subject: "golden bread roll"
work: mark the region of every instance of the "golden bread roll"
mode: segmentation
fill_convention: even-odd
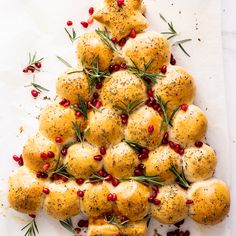
[[[28,168],[23,166],[18,169],[10,176],[9,181],[9,187],[8,200],[11,207],[17,211],[27,214],[36,214],[42,207],[43,202],[45,194],[43,192],[44,182],[43,180],[36,177],[36,173],[32,172]]]
[[[95,172],[96,172],[102,168],[102,162],[100,161],[96,161],[94,158],[95,156],[100,154],[98,148],[86,142],[82,143],[78,143],[73,145],[68,149],[67,154],[65,158],[65,162],[66,168],[69,173],[76,178],[87,178]]]
[[[123,135],[122,126],[120,118],[113,109],[106,107],[101,107],[98,111],[94,111],[89,113],[88,120],[88,124],[87,129],[88,127],[89,131],[87,135],[87,141],[100,147],[102,146],[106,146],[106,147],[112,144],[114,145],[118,143],[123,139]]]
[[[197,222],[201,224],[209,225],[213,225],[218,223],[222,221],[227,215],[229,211],[230,205],[230,195],[229,190],[227,186],[223,181],[216,179],[210,179],[208,180],[194,183],[188,191],[188,199],[192,201],[192,204],[189,205],[189,214],[192,219]]]
[[[160,129],[162,121],[162,117],[160,116],[158,112],[151,108],[146,106],[142,106],[137,110],[130,115],[129,117],[128,124],[125,130],[125,139],[131,141],[135,142],[142,146],[152,150],[159,146],[162,140],[162,138],[164,134],[163,130]],[[152,125],[153,130],[151,133],[149,129]]]
[[[78,185],[73,181],[71,180],[67,182],[59,181],[53,182],[46,185],[50,192],[46,196],[44,203],[44,211],[49,215],[59,220],[64,220],[76,215],[79,214],[80,210],[79,198],[77,195]]]
[[[134,181],[126,181],[121,183],[115,188],[114,189],[114,194],[115,192],[117,196],[116,207],[116,211],[120,213],[121,215],[126,216],[129,220],[133,221],[142,220],[148,213],[148,198],[150,194],[149,189],[148,187],[138,182]]]
[[[110,78],[107,78],[104,82],[104,83],[103,87],[101,91],[101,98],[104,105],[112,106],[117,105],[122,107],[126,107],[125,106],[124,104],[128,105],[129,104],[136,101],[145,101],[147,97],[146,92],[145,93],[146,88],[144,82],[139,78],[130,72],[126,70],[122,70],[112,74]]]
[[[65,142],[71,139],[75,134],[72,123],[76,121],[75,114],[73,110],[69,108],[65,108],[58,103],[59,102],[54,102],[43,109],[41,113],[39,123],[40,121],[40,129],[41,133],[51,140],[54,141],[59,137],[60,138]]]
[[[160,222],[164,224],[174,224],[186,218],[188,214],[188,206],[186,203],[187,199],[187,195],[185,190],[184,190],[176,184],[172,184],[174,185],[167,185],[160,188],[157,197],[160,201],[159,205],[152,204],[150,205],[151,211],[151,216],[158,220]]]
[[[152,73],[159,73],[164,65],[168,66],[170,62],[170,47],[169,43],[165,37],[157,32],[150,31],[143,33],[139,34],[135,39],[128,40],[124,48],[123,47],[123,52],[127,61],[128,61],[128,65],[132,66],[136,65],[140,70],[145,71],[144,63],[147,64],[151,62],[150,66],[148,67],[147,72]]]
[[[78,103],[78,96],[80,96],[83,100],[87,101],[91,98],[92,94],[92,90],[90,88],[88,83],[88,79],[85,73],[83,72],[78,72],[82,70],[81,68],[73,68],[75,69],[70,69],[68,70],[59,77],[56,84],[56,89],[57,93],[60,98],[69,100],[72,104],[74,104]]]
[[[206,115],[203,112],[200,108],[194,105],[189,105],[187,111],[184,111],[180,109],[177,111],[172,121],[172,126],[169,131],[169,139],[174,142],[184,147],[193,145],[196,141],[200,141],[204,139],[207,129],[208,123]]]
[[[167,111],[171,114],[176,107],[181,105],[184,104],[190,104],[192,103],[195,96],[196,90],[195,82],[194,81],[191,75],[181,67],[177,66],[171,66],[167,68],[167,73],[165,74],[165,78],[162,79],[158,81],[154,88],[155,93],[159,96],[160,96],[165,105],[166,102],[167,104]]]
[[[208,179],[208,178],[212,177],[213,174],[215,170],[217,162],[217,159],[215,151],[209,146],[205,144],[203,144],[203,146],[199,148],[197,147],[190,147],[185,149],[185,152],[183,158],[183,168],[184,174],[186,178],[189,182],[195,182]]]
[[[160,180],[166,184],[169,184],[174,182],[176,178],[176,176],[169,170],[172,164],[173,165],[174,165],[177,171],[181,173],[181,156],[173,150],[168,146],[161,146],[156,149],[155,150],[150,152],[149,155],[148,159],[143,162],[145,166],[146,174],[146,176],[159,176]]]
[[[59,149],[58,145],[48,139],[39,132],[34,136],[31,138],[29,138],[27,144],[24,146],[22,154],[25,166],[26,166],[32,170],[37,172],[39,171],[46,172],[50,171],[54,169],[57,163],[59,154]]]
[[[124,142],[121,142],[107,150],[107,154],[104,157],[104,168],[108,173],[117,178],[123,178],[131,176],[133,176],[135,167],[139,164],[139,160],[138,159],[137,154],[129,145]]]
[[[98,65],[100,70],[103,71],[107,70],[112,61],[113,57],[113,52],[105,43],[99,35],[95,32],[90,32],[84,34],[80,36],[78,40],[77,53],[77,57],[79,61],[79,65],[80,64],[84,61],[86,67],[95,66],[98,60]]]

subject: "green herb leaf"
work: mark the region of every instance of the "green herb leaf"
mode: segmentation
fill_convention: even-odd
[[[144,147],[143,147],[135,142],[126,140],[123,142],[125,142],[133,149],[138,153],[140,153]]]
[[[69,218],[63,221],[59,221],[61,225],[69,231],[73,233],[73,234],[77,232],[76,231],[73,225],[73,223],[71,219],[72,218]]]
[[[57,175],[63,176],[68,178],[72,177],[67,171],[66,166],[67,166],[66,164],[62,164],[60,163],[61,157],[60,155],[57,160],[57,161],[54,171],[53,170],[52,175],[55,174],[59,174]]]
[[[72,32],[68,32],[70,31],[66,28],[64,28],[69,38],[73,45],[73,43],[80,37],[77,37],[77,35],[74,29],[75,28],[72,28]]]
[[[33,219],[33,220],[21,229],[21,231],[27,230],[26,231],[24,235],[25,236],[37,236],[35,235],[39,233],[39,232],[35,219]]]
[[[136,99],[138,100],[134,100],[134,101],[127,104],[125,102],[121,101],[120,101],[123,105],[124,106],[115,105],[112,107],[119,110],[123,112],[123,114],[131,115],[129,114],[134,111],[136,108],[142,104],[143,104],[143,101],[140,99]]]
[[[130,180],[134,180],[141,183],[145,184],[149,184],[160,185],[160,186],[164,185],[162,181],[160,180],[159,176],[146,176],[142,175],[144,176],[136,176],[123,179],[122,180],[128,181]]]
[[[127,227],[129,226],[133,226],[130,224],[128,224],[129,220],[122,221],[122,219],[114,215],[110,215],[112,216],[109,216],[108,220],[106,216],[105,219],[105,221],[109,224],[115,225],[116,227],[121,228]]]
[[[36,51],[33,55],[33,57],[31,53],[29,53],[29,59],[27,67],[34,67],[35,70],[40,71],[40,68],[38,68],[35,66],[33,66],[37,63],[40,63],[44,58],[43,57],[39,59],[36,59],[37,55],[37,53]]]
[[[58,60],[64,64],[66,66],[70,68],[72,68],[72,65],[71,64],[61,57],[60,56],[56,56]]]
[[[79,125],[75,122],[72,122],[74,130],[75,130],[76,135],[78,139],[81,143],[84,143],[88,134],[90,131],[89,127],[88,129],[85,129],[87,130],[83,133],[82,134],[81,127],[81,121]]]

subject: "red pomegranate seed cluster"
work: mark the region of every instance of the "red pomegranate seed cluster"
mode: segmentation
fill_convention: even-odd
[[[203,146],[203,142],[199,141],[197,141],[196,143],[195,141],[195,146],[199,148],[201,148]]]
[[[152,188],[152,193],[148,199],[149,202],[155,204],[156,205],[160,205],[161,201],[160,200],[156,198],[159,192],[159,189],[157,188]]]
[[[34,73],[37,69],[39,71],[40,70],[42,66],[41,62],[37,62],[35,63],[36,64],[30,65],[27,67],[23,69],[23,73],[30,73],[28,72]]]
[[[190,236],[190,232],[188,230],[186,231],[180,231],[180,229],[177,229],[173,231],[169,231],[167,234],[167,236]]]
[[[126,38],[122,38],[118,43],[119,46],[122,47],[126,44],[127,40]]]
[[[13,155],[13,160],[18,163],[19,166],[23,166],[24,164],[24,163],[22,155],[18,156],[17,155]]]
[[[126,69],[127,67],[126,63],[121,63],[120,65],[118,64],[113,64],[115,65],[111,64],[109,67],[109,72],[111,73],[119,71],[121,69]]]
[[[149,150],[147,148],[143,148],[139,154],[138,157],[138,159],[142,161],[143,160],[148,158],[149,154]]]
[[[67,182],[68,181],[68,177],[59,175],[60,174],[55,173],[49,178],[53,181],[62,180],[63,182]]]
[[[55,156],[55,154],[51,151],[46,152],[48,153],[42,152],[40,153],[40,157],[43,159],[54,158]]]
[[[176,60],[173,55],[174,54],[171,54],[171,58],[170,61],[171,65],[176,65]]]
[[[88,220],[79,220],[78,225],[77,223],[78,227],[83,228],[85,227],[86,229],[88,226],[88,222],[89,224]]]
[[[185,154],[184,153],[184,149],[178,144],[175,144],[173,141],[169,141],[169,147],[172,149],[177,153],[181,155]]]
[[[129,116],[126,114],[121,114],[120,116],[122,124],[125,125],[129,124],[128,123]]]
[[[145,104],[149,107],[151,107],[156,111],[161,114],[162,112],[162,110],[159,104],[155,98],[154,97],[154,91],[150,89],[148,89],[147,92],[148,97],[149,97]]]
[[[82,21],[79,23],[83,26],[81,27],[87,28],[89,28],[87,27],[93,23],[93,17],[92,16],[94,12],[94,8],[92,7],[90,7],[88,11],[88,12],[90,16],[88,20],[86,21]]]
[[[48,178],[48,174],[40,171],[36,173],[36,177],[39,178],[45,179]]]
[[[143,163],[141,163],[135,168],[134,173],[135,176],[140,176],[144,175],[144,169],[145,167]]]
[[[60,101],[59,104],[64,107],[69,107],[71,103],[70,102],[69,100],[65,99],[64,99]]]
[[[108,193],[107,200],[110,201],[115,202],[117,199],[117,195],[114,193],[110,193],[109,195]]]

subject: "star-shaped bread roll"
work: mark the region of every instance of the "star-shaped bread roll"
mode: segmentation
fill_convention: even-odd
[[[138,32],[142,31],[147,28],[148,22],[146,18],[142,14],[144,10],[143,5],[143,0],[124,0],[124,3],[122,5],[118,3],[123,1],[117,0],[105,0],[105,6],[104,6],[96,12],[93,15],[95,19],[106,27],[117,40],[119,40],[129,35],[130,31],[134,29],[137,33]]]

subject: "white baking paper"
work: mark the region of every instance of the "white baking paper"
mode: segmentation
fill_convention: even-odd
[[[18,236],[24,234],[19,230],[29,221],[28,217],[9,209],[6,199],[8,177],[12,170],[18,167],[12,160],[12,154],[20,154],[28,136],[34,133],[38,128],[38,122],[36,118],[39,114],[41,108],[51,101],[41,99],[47,95],[53,99],[55,95],[55,82],[58,75],[67,68],[56,59],[56,54],[66,59],[72,64],[76,65],[75,46],[72,46],[64,30],[67,20],[71,20],[75,23],[76,29],[80,34],[92,30],[92,26],[85,30],[80,26],[80,21],[89,19],[88,7],[102,4],[102,0],[91,0],[87,1],[79,0],[1,0],[0,5],[0,24],[1,28],[0,61],[0,108],[0,204],[0,236]],[[215,176],[224,180],[229,184],[230,178],[230,161],[228,153],[228,139],[226,117],[222,57],[220,26],[220,0],[193,0],[189,1],[183,0],[146,0],[147,8],[147,17],[150,22],[150,29],[158,31],[166,30],[166,25],[160,20],[159,13],[165,16],[168,20],[173,22],[177,30],[182,33],[178,39],[192,38],[193,41],[185,45],[192,58],[186,57],[180,49],[174,47],[173,52],[177,60],[177,64],[186,68],[194,77],[197,84],[197,96],[195,101],[206,113],[209,119],[209,128],[207,138],[207,142],[214,147],[218,156],[218,164]],[[35,75],[37,82],[50,89],[51,92],[42,94],[39,99],[35,100],[30,96],[30,88],[23,87],[31,82],[31,77],[23,74],[22,70],[27,61],[28,52],[37,51],[39,56],[45,57],[43,64],[43,72]],[[189,220],[181,228],[190,230],[192,236],[230,236],[230,218],[214,227],[201,226]],[[61,227],[58,222],[42,213],[37,219],[40,236],[52,236],[61,235],[66,236],[72,235]],[[165,236],[164,228],[153,221],[149,231],[150,236],[154,235],[153,229],[158,228],[160,235]]]

